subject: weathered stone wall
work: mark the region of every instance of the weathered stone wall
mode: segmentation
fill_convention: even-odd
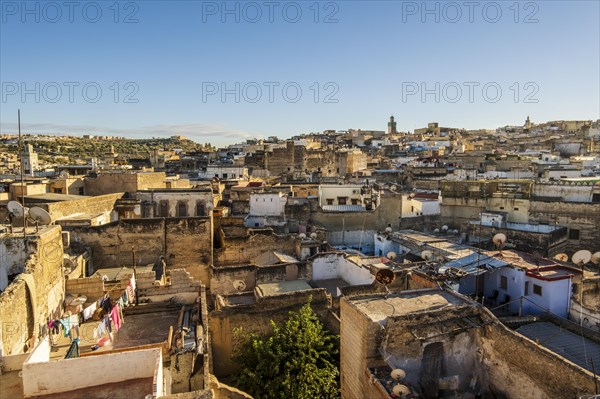
[[[79,213],[88,213],[94,215],[106,212],[109,212],[113,210],[116,200],[123,197],[124,193],[115,193],[90,197],[83,197],[80,199],[58,202],[49,203],[37,205],[47,210],[51,215],[53,220]]]
[[[40,332],[40,326],[44,325],[49,317],[57,317],[64,298],[64,275],[62,270],[63,260],[63,245],[60,226],[48,226],[40,229],[36,236],[29,236],[23,247],[27,255],[21,276],[33,283],[29,285],[22,279],[14,280],[0,296],[0,356],[22,353],[33,347],[34,339],[38,337]]]
[[[317,289],[306,291],[289,293],[273,296],[258,298],[254,304],[231,306],[209,312],[209,327],[212,346],[214,374],[218,377],[229,375],[237,369],[235,364],[231,361],[231,357],[238,343],[234,337],[234,330],[240,328],[246,333],[267,334],[271,332],[270,321],[272,320],[278,323],[284,322],[288,317],[289,311],[297,310],[307,303],[312,296],[311,305],[316,314],[323,320],[330,306],[330,302],[325,289]]]
[[[104,292],[104,283],[101,276],[93,276],[86,278],[70,279],[66,280],[66,292],[77,296],[81,295],[85,295],[88,299],[88,301],[92,301],[97,299],[103,296]]]
[[[482,350],[483,361],[488,371],[491,388],[511,398],[536,399],[573,398],[586,394],[591,395],[595,390],[593,374],[582,369],[556,355],[530,340],[510,330],[498,322],[484,327],[477,346]]]
[[[234,286],[234,282],[239,280],[244,282],[246,286],[245,291],[251,291],[255,288],[257,284],[299,279],[310,279],[309,272],[310,269],[304,264],[281,264],[268,266],[244,265],[218,267],[212,268],[210,288],[212,293],[227,294],[238,292]]]
[[[101,174],[96,177],[86,177],[84,180],[84,189],[85,195],[90,195],[92,196],[112,193],[127,192],[133,193],[139,190],[158,188],[166,188],[166,176],[164,172],[146,172],[144,173],[111,173]]]
[[[136,265],[153,264],[163,255],[167,263],[168,268],[185,268],[197,280],[209,283],[209,272],[208,267],[211,263],[212,245],[212,234],[211,219],[207,217],[191,217],[189,218],[140,219],[132,219],[122,220],[101,226],[74,228],[67,228],[71,233],[71,245],[76,250],[90,249],[94,269],[112,267],[130,266],[132,261],[132,247],[135,251]]]
[[[218,266],[230,264],[248,264],[267,251],[277,251],[289,255],[295,256],[295,242],[294,237],[286,235],[278,235],[268,230],[261,230],[260,233],[250,234],[249,236],[225,237],[225,247],[214,250],[214,264]]]
[[[600,250],[600,204],[585,203],[540,201],[531,201],[529,217],[531,221],[542,223],[554,224],[555,223],[559,226],[564,226],[570,229],[575,229],[579,230],[579,240],[568,240],[566,246],[566,250],[570,252],[574,252],[581,249],[587,249],[593,252]]]

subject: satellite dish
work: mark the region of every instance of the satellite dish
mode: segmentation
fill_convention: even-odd
[[[108,282],[109,281],[109,277],[107,275],[103,275],[102,278],[102,279],[104,282]]]
[[[429,250],[425,250],[421,252],[421,258],[427,261],[433,258],[433,252]]]
[[[68,256],[63,258],[63,266],[64,268],[69,270],[69,272],[74,269],[75,269],[76,265]]]
[[[68,172],[63,170],[59,174],[59,178],[64,179],[68,178],[69,177],[69,173]]]
[[[244,281],[240,280],[236,280],[233,282],[233,286],[236,291],[241,292],[245,290],[246,289],[246,285]]]
[[[592,253],[590,251],[586,250],[580,250],[575,253],[572,257],[572,262],[578,265],[583,265],[589,263],[592,257]]]
[[[394,394],[402,398],[406,395],[407,395],[411,394],[411,390],[407,386],[400,384],[398,384],[394,386],[392,390]]]
[[[29,218],[33,220],[35,222],[40,224],[41,225],[49,225],[52,221],[52,219],[49,213],[43,209],[38,207],[33,207],[29,209]]]
[[[433,230],[434,235],[435,234],[439,234],[440,233],[440,229],[438,228],[437,228]]]
[[[7,204],[7,208],[9,212],[11,212],[14,216],[19,217],[19,218],[24,216],[25,214],[25,210],[24,208],[19,202],[15,201],[9,201]]]
[[[506,242],[507,238],[505,234],[501,233],[499,233],[495,235],[492,240],[493,242],[497,247],[497,248],[501,249]]]
[[[446,231],[448,230],[448,226],[447,225],[443,225],[441,229],[441,230],[445,232]]]
[[[390,227],[386,227],[385,230],[386,233],[390,233],[392,232],[392,228]]]
[[[394,259],[398,256],[397,255],[395,252],[391,251],[389,252],[388,252],[386,257],[389,259],[393,260]]]
[[[569,258],[567,254],[563,253],[560,253],[556,255],[555,254],[554,259],[563,262],[568,262]]]
[[[395,279],[395,275],[393,271],[389,269],[382,269],[377,272],[375,277],[376,281],[385,286],[392,283]]]
[[[304,233],[300,233],[298,237],[302,239],[305,239],[306,238],[306,234]]]
[[[406,374],[404,370],[400,369],[394,369],[390,374],[391,378],[397,381],[403,381],[406,376]]]
[[[454,229],[452,232],[454,233],[452,234],[458,234],[459,232],[459,230],[458,229]]]
[[[396,191],[397,187],[396,185],[392,185],[390,188],[391,191]]]
[[[409,195],[409,199],[410,197],[411,199],[415,197],[415,195],[416,194],[412,193]]]
[[[295,205],[299,205],[300,203],[298,200],[294,200],[293,204]]]
[[[317,233],[314,233],[314,232],[310,234],[310,236],[312,239],[316,239],[317,237]]]
[[[598,251],[593,254],[591,258],[592,263],[596,264],[596,265],[600,264],[600,251]]]

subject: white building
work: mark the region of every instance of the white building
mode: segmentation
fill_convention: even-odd
[[[245,220],[245,226],[250,227],[284,226],[286,222],[285,217],[285,206],[287,202],[287,195],[280,192],[276,193],[254,193],[250,195],[250,210]]]
[[[209,180],[215,177],[219,178],[220,180],[231,179],[243,179],[248,178],[248,171],[247,167],[237,165],[221,164],[210,164],[206,166],[208,167],[202,169],[198,174],[199,179]]]
[[[360,211],[371,210],[377,207],[380,201],[379,192],[368,186],[360,185],[319,185],[319,204],[324,211]]]

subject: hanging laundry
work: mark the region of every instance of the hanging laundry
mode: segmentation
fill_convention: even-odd
[[[112,310],[111,312],[111,316],[114,326],[115,332],[118,332],[121,327],[121,321],[119,313],[119,306],[115,305]]]
[[[75,338],[71,344],[71,345],[68,350],[64,359],[75,358],[79,357],[79,350],[78,348],[79,338]]]
[[[52,333],[55,334],[59,334],[60,332],[60,327],[61,325],[60,320],[53,320],[52,323]]]
[[[63,327],[63,336],[66,337],[70,336],[70,317],[65,317],[67,318],[60,319],[60,323]]]
[[[95,302],[83,310],[83,317],[84,321],[86,321],[90,319],[93,315],[97,308],[97,303]]]

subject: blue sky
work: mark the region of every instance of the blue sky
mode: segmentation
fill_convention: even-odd
[[[528,114],[534,122],[561,119],[600,119],[600,6],[598,1],[479,2],[470,9],[467,2],[341,1],[337,2],[251,2],[151,1],[129,2],[79,2],[71,11],[65,2],[0,2],[0,13],[0,80],[2,84],[0,119],[2,133],[15,131],[16,111],[20,107],[25,132],[113,134],[132,137],[186,135],[195,140],[220,145],[255,137],[288,136],[314,131],[355,128],[385,130],[389,114],[395,114],[399,130],[412,130],[434,120],[447,127],[492,128],[509,124],[522,124]],[[230,90],[222,99],[222,88]]]

